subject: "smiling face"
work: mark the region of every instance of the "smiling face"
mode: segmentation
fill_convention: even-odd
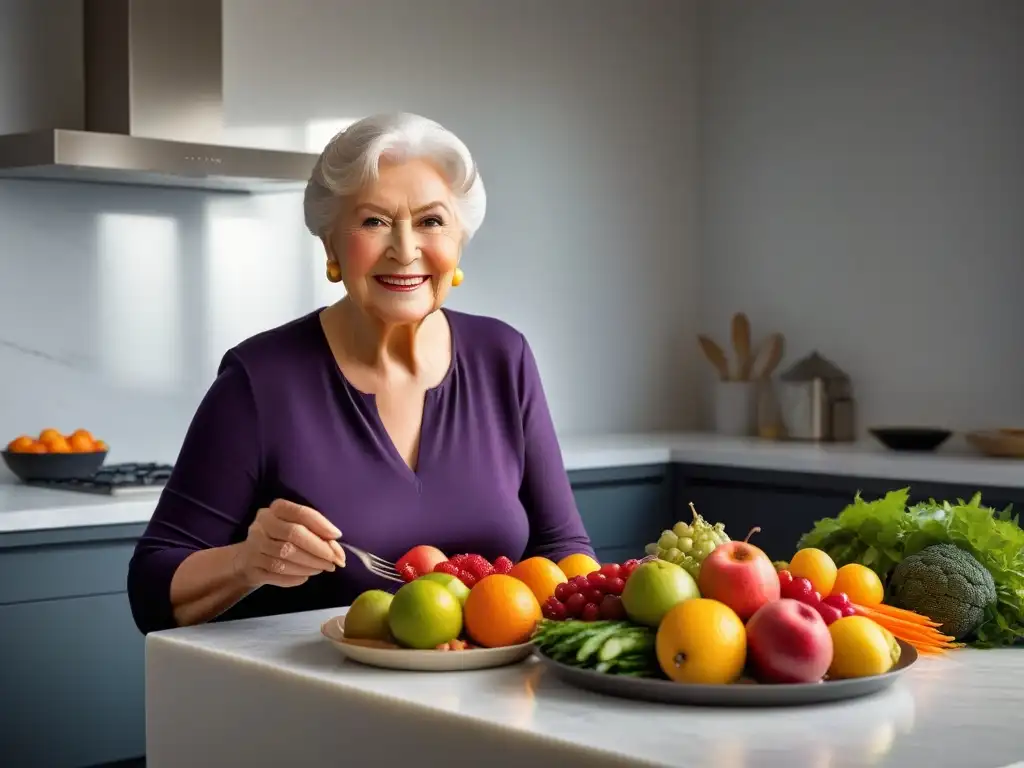
[[[459,261],[463,239],[462,232],[455,215],[455,200],[442,175],[429,163],[418,159],[400,163],[381,164],[378,178],[345,202],[333,233],[325,242],[329,258],[337,261],[349,297],[371,316],[388,325],[417,323],[441,306],[451,285],[452,277]]]

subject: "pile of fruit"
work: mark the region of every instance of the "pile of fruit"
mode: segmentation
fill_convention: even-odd
[[[491,561],[478,554],[460,554],[449,557],[435,547],[420,544],[398,559],[396,566],[406,583],[393,594],[382,590],[369,590],[359,595],[346,614],[344,629],[345,641],[374,646],[443,651],[506,647],[529,642],[538,624],[558,606],[562,616],[569,616],[564,604],[556,598],[556,592],[568,598],[570,581],[590,583],[585,575],[600,572],[602,566],[585,554],[570,555],[557,563],[542,557],[532,557],[515,564],[504,556]],[[601,584],[601,605],[589,604],[579,590],[572,591],[584,600],[578,613],[597,616],[601,610],[608,611],[602,599],[619,596],[610,593],[607,584]],[[614,578],[621,581],[620,572],[628,575],[629,569],[616,566]],[[587,596],[598,595],[596,586]],[[611,573],[610,566],[604,566],[604,574]],[[620,608],[614,615],[625,617]]]
[[[885,674],[900,660],[900,639],[924,653],[940,653],[957,646],[952,636],[939,633],[938,623],[921,614],[884,605],[884,588],[872,569],[852,563],[840,569],[824,551],[810,548],[798,551],[782,569],[748,539],[732,542],[721,524],[708,523],[692,506],[693,521],[677,523],[646,548],[650,557],[632,567],[622,585],[611,583],[625,617],[597,615],[602,621],[591,623],[570,619],[589,618],[578,613],[557,625],[569,612],[547,611],[533,641],[541,653],[564,663],[607,673],[661,678],[695,684],[759,683],[764,684],[808,683]],[[589,605],[595,603],[590,584],[608,584],[611,570],[590,575],[573,586]],[[572,588],[567,585],[556,598],[565,598]]]
[[[84,429],[78,429],[71,433],[66,435],[55,429],[48,428],[41,431],[37,437],[22,435],[9,442],[6,450],[12,453],[47,454],[62,453],[94,453],[107,451],[108,447],[104,441],[95,439],[91,433]]]
[[[960,645],[939,630],[939,623],[921,614],[885,605],[883,584],[871,569],[858,564],[837,565],[827,553],[815,548],[801,549],[781,568],[749,540],[756,528],[742,541],[729,540],[722,525],[709,523],[693,509],[693,520],[665,531],[643,559],[601,565],[585,554],[572,555],[556,563],[538,556],[515,563],[501,556],[492,562],[476,554],[447,555],[432,546],[418,546],[398,560],[397,567],[407,582],[393,595],[377,589],[362,594],[352,605],[345,622],[346,640],[417,649],[456,650],[510,646],[531,641],[541,653],[560,662],[609,674],[659,678],[690,684],[760,683],[765,684],[808,683],[885,674],[900,660],[900,639],[924,653],[940,653]]]

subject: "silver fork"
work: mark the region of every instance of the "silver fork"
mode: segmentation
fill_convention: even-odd
[[[343,541],[338,540],[338,543],[353,554],[363,565],[368,571],[384,579],[401,583],[405,582],[398,573],[396,565],[376,555],[365,551]]]

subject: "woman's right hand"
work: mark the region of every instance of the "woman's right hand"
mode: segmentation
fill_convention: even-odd
[[[259,510],[248,530],[247,538],[239,547],[236,569],[248,586],[256,588],[267,584],[282,587],[294,587],[306,582],[308,578],[324,571],[330,572],[345,565],[345,553],[337,541],[342,533],[320,513],[312,508],[278,498],[268,507]]]

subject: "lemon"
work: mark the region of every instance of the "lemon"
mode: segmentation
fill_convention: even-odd
[[[856,615],[841,618],[830,625],[829,630],[833,643],[833,659],[828,671],[828,676],[833,679],[856,678],[883,674],[889,671],[899,659],[900,649],[894,637],[871,619]]]

